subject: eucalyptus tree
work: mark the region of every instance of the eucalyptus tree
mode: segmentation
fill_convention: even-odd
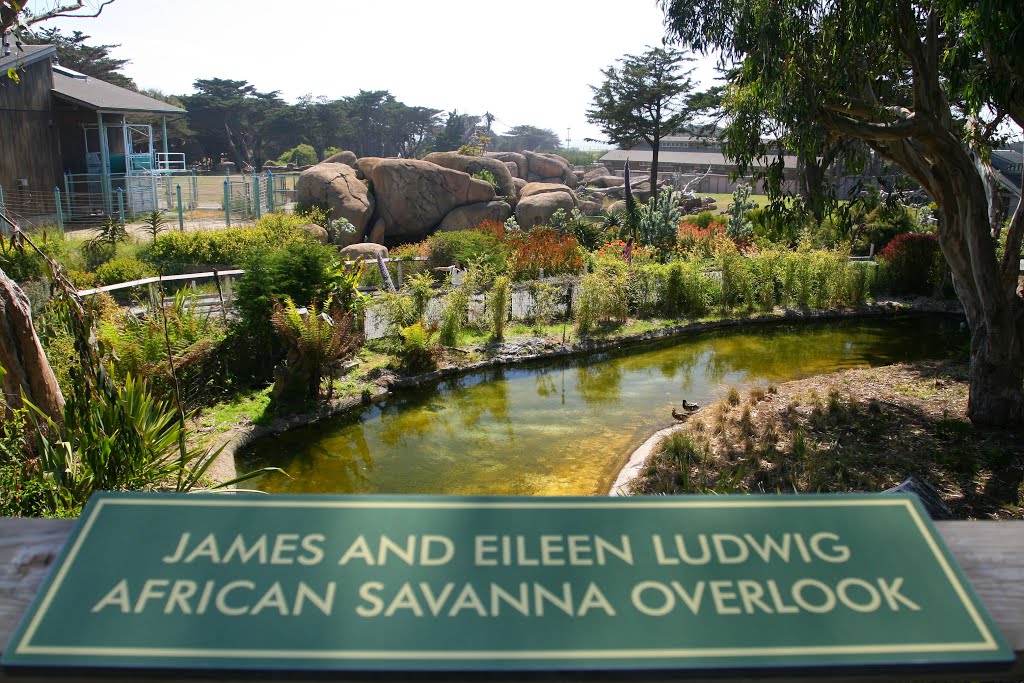
[[[587,111],[587,120],[598,126],[613,144],[629,147],[645,141],[652,149],[650,176],[651,191],[656,197],[660,142],[663,137],[680,131],[693,119],[694,113],[687,105],[687,97],[693,88],[690,71],[682,71],[680,67],[692,59],[671,48],[650,48],[641,55],[627,55],[619,61],[620,65],[601,70],[605,80],[600,86],[591,86],[594,95],[592,108]]]
[[[939,205],[938,239],[972,332],[968,415],[976,425],[1012,426],[1024,421],[1024,300],[1018,290],[1018,265],[1024,233],[1024,206],[1019,202],[1007,226],[990,216],[991,170],[985,159],[1000,123],[1009,119],[1024,128],[1024,10],[1018,0],[661,0],[670,38],[705,55],[716,51],[733,67],[730,96],[742,115],[733,117],[728,136],[730,154],[748,162],[763,152],[761,136],[767,127],[780,127],[796,149],[815,155],[834,136],[861,140],[879,155],[903,168]]]

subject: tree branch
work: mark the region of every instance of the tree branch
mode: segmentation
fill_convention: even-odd
[[[864,140],[891,141],[899,141],[913,136],[921,132],[921,127],[915,114],[911,114],[897,122],[891,124],[858,121],[832,111],[825,111],[821,121],[825,126],[838,133]]]
[[[74,4],[57,7],[49,11],[42,14],[33,16],[24,22],[27,25],[33,25],[48,20],[58,18],[94,18],[99,17],[105,7],[116,1],[114,0],[103,0],[97,8],[94,14],[74,14],[72,13],[84,8],[86,0],[77,0]]]
[[[1001,268],[1002,279],[1005,291],[1011,292],[1016,291],[1019,278],[1019,261],[1021,257],[1022,244],[1024,244],[1024,194],[1022,194],[1007,229],[1007,238]]]

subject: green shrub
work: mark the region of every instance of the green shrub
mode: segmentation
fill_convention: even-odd
[[[319,161],[313,146],[303,143],[285,152],[276,160],[278,164],[285,165],[289,163],[293,163],[299,166],[315,165]]]
[[[417,311],[417,305],[413,296],[409,294],[407,289],[403,288],[401,292],[393,293],[383,290],[371,299],[368,305],[384,322],[386,329],[385,336],[395,337],[400,335],[402,330],[422,317],[422,314]]]
[[[135,258],[129,257],[113,258],[99,267],[96,272],[96,280],[97,286],[105,286],[138,280],[155,275],[149,265]]]
[[[532,281],[529,285],[529,290],[532,302],[529,314],[530,319],[534,326],[535,331],[541,330],[544,326],[553,322],[565,297],[564,290],[561,285]]]
[[[719,215],[707,210],[699,212],[696,216],[691,216],[686,218],[687,222],[694,224],[703,229],[709,228],[712,224],[724,226],[728,224],[728,218],[724,215]]]
[[[429,258],[435,266],[450,266],[456,263],[463,267],[476,264],[496,272],[503,272],[506,267],[509,251],[508,247],[494,236],[478,230],[464,230],[437,233],[428,239]]]
[[[628,312],[627,273],[603,268],[583,277],[580,283],[580,292],[576,307],[576,325],[578,334],[585,335],[592,331],[597,324],[623,323],[627,320]]]
[[[243,266],[247,261],[294,241],[313,241],[295,228],[306,221],[300,217],[274,213],[261,218],[256,225],[249,227],[231,228],[217,231],[173,232],[164,234],[140,250],[140,258],[151,264],[159,271],[165,274],[184,272],[186,268],[204,265],[223,265],[235,267]]]
[[[426,328],[420,320],[402,329],[401,334],[403,342],[401,353],[401,366],[407,373],[418,373],[431,371],[435,369],[437,365],[433,345],[433,341],[436,335],[436,325]]]
[[[475,280],[471,272],[461,284],[453,288],[451,292],[444,298],[439,329],[439,340],[442,345],[451,347],[456,346],[468,320],[468,308]]]
[[[722,249],[718,258],[718,266],[721,272],[721,292],[720,305],[723,310],[730,310],[735,308],[745,301],[749,303],[746,298],[751,288],[751,279],[746,259],[735,249]]]
[[[701,317],[707,315],[713,304],[720,296],[720,287],[714,278],[704,273],[699,263],[690,261],[676,261],[667,266],[663,281],[663,287],[660,298],[663,316],[672,317]]]
[[[490,320],[491,340],[500,341],[504,338],[504,330],[509,314],[511,287],[511,279],[507,276],[499,276],[495,280],[491,288],[487,302],[487,306]]]
[[[659,308],[660,298],[663,289],[662,284],[664,276],[665,267],[658,264],[645,264],[632,266],[626,281],[626,289],[629,312],[637,317],[643,318],[655,315]]]

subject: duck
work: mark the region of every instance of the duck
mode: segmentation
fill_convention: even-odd
[[[682,404],[684,410],[690,413],[695,412],[700,409],[701,405],[697,404],[688,403],[684,398]]]
[[[671,412],[673,418],[681,422],[686,420],[690,415],[683,413],[679,413],[673,406]]]

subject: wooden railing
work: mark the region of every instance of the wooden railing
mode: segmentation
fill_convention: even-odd
[[[956,680],[1017,681],[1024,679],[1024,522],[956,521],[934,523],[1005,638],[1017,654],[1016,664],[1010,672],[967,672],[962,675],[945,674],[928,676],[899,673],[838,677],[833,680],[925,680],[948,681]],[[5,646],[22,615],[28,607],[75,524],[74,520],[52,520],[0,518],[0,646]],[[131,676],[132,681],[166,681],[211,680],[210,676],[199,673],[155,671],[151,674]],[[0,670],[0,681],[46,681],[67,680],[66,673],[35,672],[31,675]],[[646,676],[606,673],[599,677],[604,681],[673,680],[671,672]],[[588,680],[595,677],[542,674],[520,675],[516,680]],[[825,677],[817,671],[813,676],[777,678],[771,680],[820,680]],[[488,674],[464,674],[458,680],[493,680]],[[273,680],[308,680],[310,676],[277,674]],[[74,677],[79,683],[111,679],[102,675]],[[218,676],[217,680],[251,680],[251,675],[231,678]],[[358,676],[346,676],[344,680],[363,680]]]

